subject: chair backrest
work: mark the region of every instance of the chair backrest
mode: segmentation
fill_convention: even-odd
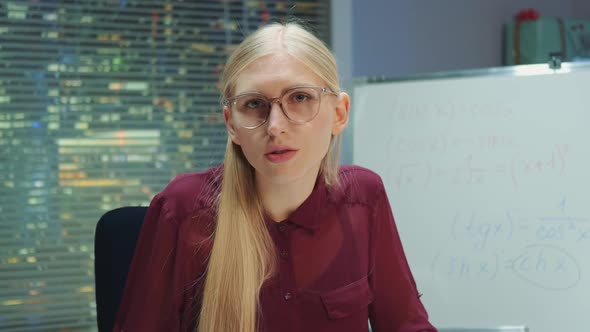
[[[123,293],[127,276],[134,252],[138,236],[148,207],[123,207],[105,213],[98,221],[95,234],[95,284],[98,331],[112,331],[119,306]]]

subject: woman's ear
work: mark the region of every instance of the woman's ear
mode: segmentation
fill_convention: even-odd
[[[223,110],[224,118],[224,119],[229,136],[231,138],[232,142],[238,145],[240,145],[236,129],[232,119],[231,116],[229,108],[225,105]]]
[[[350,99],[347,93],[341,92],[338,97],[338,101],[336,105],[335,111],[335,115],[333,123],[332,131],[332,135],[337,135],[341,133],[346,127],[348,123],[349,118],[350,104]]]

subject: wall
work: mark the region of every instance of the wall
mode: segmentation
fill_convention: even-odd
[[[544,16],[554,16],[584,18],[590,19],[590,0],[523,0],[516,2],[512,0],[479,1],[467,0],[448,0],[444,1],[428,0],[339,0],[332,3],[332,34],[334,50],[341,66],[341,75],[344,79],[361,76],[397,76],[428,72],[499,66],[502,64],[502,24],[509,20],[521,9],[534,7]]]
[[[331,43],[332,49],[335,54],[339,71],[340,78],[342,82],[345,82],[352,77],[352,58],[353,54],[352,47],[353,41],[352,6],[353,0],[333,0],[331,7]]]
[[[582,18],[586,19],[590,18],[590,1],[586,0],[576,0],[575,2],[574,0],[573,11],[574,11],[572,17],[577,18]]]

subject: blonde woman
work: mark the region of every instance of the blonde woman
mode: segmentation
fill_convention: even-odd
[[[114,331],[280,332],[287,331],[366,332],[370,321],[374,331],[436,331],[429,322],[403,251],[383,184],[379,176],[367,169],[352,166],[337,167],[340,136],[349,121],[349,96],[340,90],[334,57],[321,41],[296,23],[266,25],[245,39],[228,60],[222,77],[223,111],[229,137],[223,166],[177,177],[151,202],[139,239]]]

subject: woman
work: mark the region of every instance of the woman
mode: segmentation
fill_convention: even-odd
[[[367,331],[369,318],[374,331],[435,331],[429,322],[404,255],[385,191],[379,176],[364,168],[351,166],[339,168],[337,164],[341,133],[349,121],[349,96],[340,90],[334,57],[322,42],[297,24],[269,24],[245,39],[228,60],[222,77],[223,111],[229,137],[223,166],[177,177],[151,203],[142,229],[114,331],[196,331],[201,332],[234,331],[243,332],[266,331]]]

